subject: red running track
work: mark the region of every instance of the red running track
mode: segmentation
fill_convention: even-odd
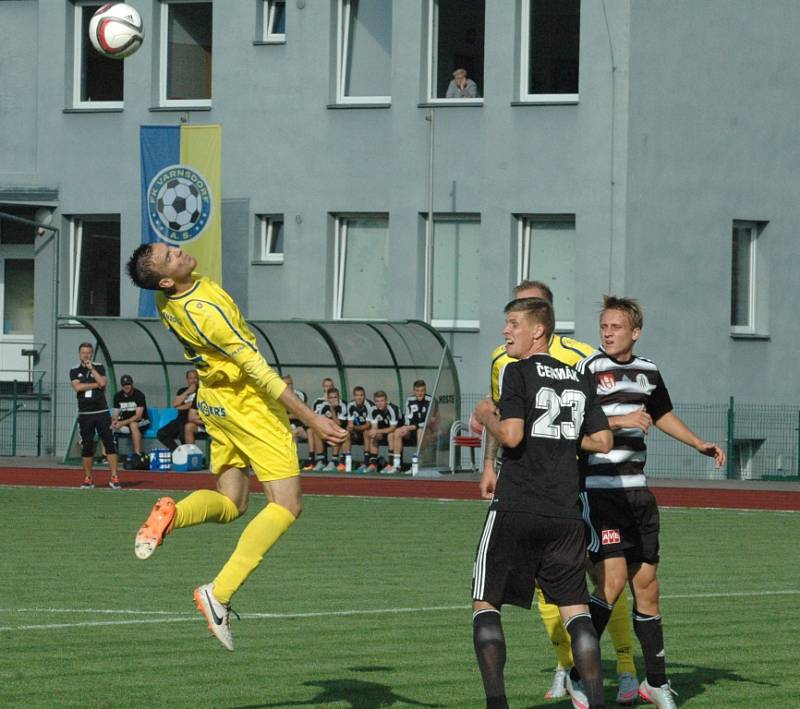
[[[307,494],[412,498],[455,499],[479,499],[477,483],[473,480],[389,478],[342,476],[303,476],[303,491]],[[800,491],[653,486],[659,505],[669,507],[749,509],[800,511]],[[120,471],[123,489],[160,489],[189,490],[214,487],[214,478],[208,473],[162,473],[146,471]],[[0,468],[0,485],[78,487],[82,478],[82,471],[74,468],[10,468]],[[95,473],[95,482],[98,488],[107,486],[109,475],[106,469]],[[255,491],[261,490],[258,482],[254,477],[250,487]]]

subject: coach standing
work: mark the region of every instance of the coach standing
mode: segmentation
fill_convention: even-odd
[[[110,487],[114,489],[120,489],[120,483],[117,472],[117,464],[118,460],[115,441],[111,431],[111,419],[104,391],[108,382],[104,367],[92,361],[93,347],[89,342],[79,344],[79,365],[70,370],[70,381],[77,395],[78,409],[78,421],[81,443],[81,452],[84,475],[83,488],[93,488],[92,464],[95,449],[94,438],[96,433],[103,442],[111,470]]]
[[[535,585],[540,587],[546,599],[558,606],[564,626],[570,635],[574,662],[583,679],[589,709],[604,707],[599,643],[589,612],[585,572],[586,541],[579,496],[578,449],[607,453],[614,443],[606,416],[596,402],[590,380],[548,354],[548,345],[555,323],[552,305],[542,298],[521,298],[506,305],[506,324],[503,333],[508,354],[516,360],[505,368],[499,414],[490,398],[479,403],[474,416],[505,449],[502,471],[498,478],[484,477],[481,481],[481,496],[492,500],[477,550],[473,578],[473,634],[475,650],[484,685],[487,709],[504,709],[508,706],[504,683],[506,648],[500,613],[502,605],[508,603],[530,609]]]

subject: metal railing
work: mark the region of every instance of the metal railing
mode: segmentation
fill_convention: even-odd
[[[701,480],[800,480],[800,406],[736,402],[732,396],[727,403],[704,404],[692,403],[673,403],[674,411],[700,438],[717,443],[728,452],[728,462],[724,468],[715,470],[713,460],[703,456],[653,427],[647,437],[647,475],[654,478],[671,478]],[[461,420],[466,421],[479,400],[484,398],[484,394],[462,393]]]
[[[23,455],[41,455],[48,452],[47,447],[49,428],[50,397],[43,392],[44,372],[33,370],[2,370],[7,377],[0,384],[0,455],[12,456]]]

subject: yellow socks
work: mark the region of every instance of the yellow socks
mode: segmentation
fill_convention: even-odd
[[[629,673],[637,675],[632,653],[632,641],[629,604],[627,594],[623,591],[615,604],[607,625],[607,630],[612,640],[617,656],[617,674]]]
[[[297,519],[285,508],[275,503],[270,503],[246,526],[233,553],[213,582],[213,594],[222,603],[229,603],[232,596],[261,562],[265,554]]]
[[[569,633],[564,629],[559,612],[558,606],[547,602],[538,586],[535,592],[539,612],[545,627],[546,632],[552,643],[556,654],[559,666],[565,668],[569,668],[574,664],[571,650],[571,639]]]
[[[207,522],[228,523],[239,517],[238,508],[232,500],[218,492],[210,490],[198,490],[176,503],[176,514],[173,527],[175,529],[193,526]]]

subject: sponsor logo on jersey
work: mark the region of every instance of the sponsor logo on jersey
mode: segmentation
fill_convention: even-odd
[[[636,383],[642,390],[649,391],[650,386],[650,382],[647,376],[643,373],[639,373],[636,378]]]
[[[197,406],[201,413],[207,416],[226,417],[226,411],[224,407],[209,406],[205,401],[200,401]]]
[[[614,529],[610,530],[602,530],[602,537],[601,541],[602,545],[620,544],[621,540],[621,536],[619,530]]]
[[[613,372],[601,372],[597,374],[597,384],[599,389],[609,391],[613,389],[615,385],[616,381]]]

